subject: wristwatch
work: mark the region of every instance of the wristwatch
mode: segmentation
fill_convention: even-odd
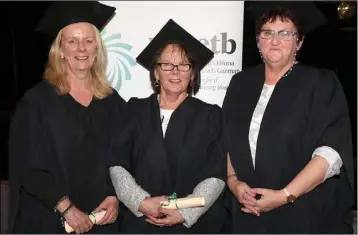
[[[287,202],[290,203],[294,203],[296,200],[297,199],[296,196],[290,194],[286,188],[283,189],[287,197]]]

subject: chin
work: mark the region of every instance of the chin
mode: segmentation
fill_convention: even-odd
[[[91,66],[78,66],[76,69],[76,70],[81,71],[89,71],[91,68]]]
[[[186,90],[180,89],[176,89],[170,88],[172,89],[168,88],[170,89],[165,89],[166,93],[175,94],[180,94],[184,92]]]
[[[273,64],[278,64],[282,62],[282,58],[279,58],[276,57],[272,58],[268,58],[267,61]]]

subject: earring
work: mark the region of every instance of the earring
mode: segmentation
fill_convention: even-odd
[[[191,93],[194,94],[194,88],[195,84],[194,80],[192,80],[190,81]]]
[[[158,79],[156,81],[155,79],[154,86],[157,87],[158,87],[160,83]]]
[[[265,62],[261,52],[259,49],[259,53],[261,58],[263,62]]]
[[[62,59],[64,59],[64,56],[59,57]]]
[[[297,51],[296,49],[293,59],[293,64],[296,64],[297,62]]]

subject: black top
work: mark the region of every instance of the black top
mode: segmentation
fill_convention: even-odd
[[[175,192],[178,197],[184,197],[192,193],[196,185],[207,178],[215,177],[226,181],[226,155],[222,145],[222,128],[221,109],[215,105],[210,105],[190,96],[186,98],[172,114],[166,131],[165,138],[163,138],[160,115],[160,110],[156,95],[154,94],[144,99],[133,98],[129,100],[125,114],[126,118],[122,121],[122,125],[117,126],[118,130],[113,130],[111,158],[109,165],[119,165],[127,169],[135,179],[138,184],[152,196],[169,195]],[[223,195],[221,195],[211,208],[201,217],[195,225],[188,229],[181,225],[176,225],[172,227],[158,227],[145,222],[144,217],[137,218],[126,208],[121,208],[122,228],[121,232],[126,233],[220,233],[226,214],[223,204]]]
[[[11,215],[10,220],[11,229],[17,233],[60,233],[65,231],[60,227],[59,214],[52,211],[59,199],[65,196],[69,196],[71,201],[81,210],[88,213],[95,209],[107,196],[115,194],[104,159],[108,152],[109,130],[112,124],[110,120],[114,116],[119,115],[119,111],[125,102],[115,91],[109,96],[100,100],[94,98],[88,107],[83,106],[70,95],[58,96],[51,84],[44,81],[27,92],[19,103],[14,117],[11,124],[9,148],[10,158],[10,179],[12,198],[12,211],[20,213]],[[101,230],[102,226],[97,226],[93,228],[100,232],[107,233],[111,230]]]
[[[350,119],[346,102],[342,87],[333,72],[323,69],[316,69],[300,64],[294,66],[290,74],[280,80],[276,85],[265,111],[260,128],[257,144],[255,169],[253,166],[248,136],[251,119],[262,89],[265,79],[265,73],[263,65],[245,70],[233,76],[223,103],[223,110],[225,118],[226,141],[228,153],[230,152],[232,164],[240,180],[244,181],[251,187],[256,187],[272,189],[282,189],[299,173],[310,160],[315,149],[322,146],[329,146],[338,152],[343,161],[340,175],[328,179],[311,192],[300,197],[295,203],[283,206],[263,214],[258,217],[240,212],[241,205],[236,199],[232,197],[233,223],[233,233],[346,233],[353,232],[352,228],[345,223],[350,216],[350,209],[353,204],[354,179]]]

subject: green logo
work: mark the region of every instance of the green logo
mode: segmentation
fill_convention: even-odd
[[[119,33],[109,35],[105,29],[101,33],[102,38],[107,49],[108,58],[108,62],[106,75],[108,80],[112,85],[113,88],[119,92],[123,80],[131,80],[131,73],[129,68],[135,66],[136,62],[130,53],[132,46],[128,44],[121,42],[121,34]]]

